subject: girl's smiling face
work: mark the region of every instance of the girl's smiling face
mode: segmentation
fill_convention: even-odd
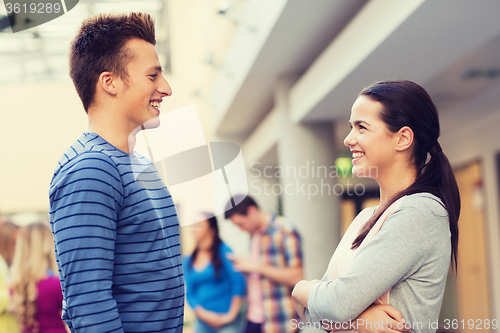
[[[207,241],[205,240],[210,239],[213,237],[213,231],[210,227],[208,220],[203,220],[193,225],[191,231],[192,229],[192,234],[196,244],[198,244],[203,241]]]
[[[344,144],[350,148],[353,156],[353,174],[359,177],[368,177],[377,179],[379,175],[393,163],[396,155],[396,150],[397,136],[389,130],[386,124],[380,119],[379,114],[382,108],[382,104],[365,96],[359,96],[353,105],[349,122],[351,130],[347,137],[344,140]]]

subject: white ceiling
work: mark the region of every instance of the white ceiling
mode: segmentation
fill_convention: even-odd
[[[494,0],[471,1],[467,0],[426,0],[340,82],[315,104],[313,108],[299,120],[304,123],[348,118],[351,105],[361,88],[379,80],[401,78],[413,80],[423,85],[436,100],[442,118],[450,118],[443,127],[443,133],[455,130],[496,112],[500,112],[500,75],[494,76],[500,68],[500,1]],[[290,0],[278,21],[217,130],[221,136],[248,135],[272,108],[275,83],[276,78],[288,73],[302,73],[363,6],[364,1],[354,1]],[[475,77],[466,79],[465,75],[471,70]]]
[[[345,26],[368,0],[289,0],[253,64],[252,69],[244,80],[225,117],[218,126],[217,133],[223,136],[247,136],[273,106],[274,90],[276,81],[280,76],[288,73],[295,74],[303,73]]]

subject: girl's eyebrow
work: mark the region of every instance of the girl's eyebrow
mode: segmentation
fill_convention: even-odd
[[[355,122],[354,120],[354,125],[358,126],[362,124],[364,124],[368,126],[370,126],[370,124],[363,120],[356,120]],[[352,126],[352,125],[351,121],[348,121],[349,125]]]

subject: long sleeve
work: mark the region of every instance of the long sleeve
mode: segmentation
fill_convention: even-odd
[[[50,198],[51,208],[51,222],[59,268],[59,273],[64,297],[63,308],[64,312],[63,317],[72,331],[80,333],[91,332],[123,332],[122,325],[115,300],[112,293],[115,243],[116,238],[117,216],[123,195],[119,173],[109,157],[101,153],[90,152],[81,155],[69,166],[65,175],[52,185]]]
[[[308,301],[308,310],[306,314],[310,321],[319,322],[324,319],[335,322],[346,322],[355,318],[377,299],[382,294],[417,270],[429,255],[431,246],[426,223],[422,223],[424,217],[420,211],[412,207],[404,207],[395,212],[385,221],[384,225],[377,235],[361,249],[352,264],[344,275],[333,281],[325,281],[325,277],[310,290]]]

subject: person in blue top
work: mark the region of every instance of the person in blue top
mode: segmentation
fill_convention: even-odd
[[[195,326],[195,333],[235,333],[239,332],[241,319],[240,312],[243,297],[245,293],[245,280],[243,274],[234,270],[232,262],[226,257],[227,253],[232,253],[231,249],[220,240],[216,217],[209,213],[203,213],[204,220],[192,226],[193,236],[196,242],[196,247],[192,254],[183,259],[185,281],[187,290],[186,294],[188,303],[195,312],[197,319]]]

